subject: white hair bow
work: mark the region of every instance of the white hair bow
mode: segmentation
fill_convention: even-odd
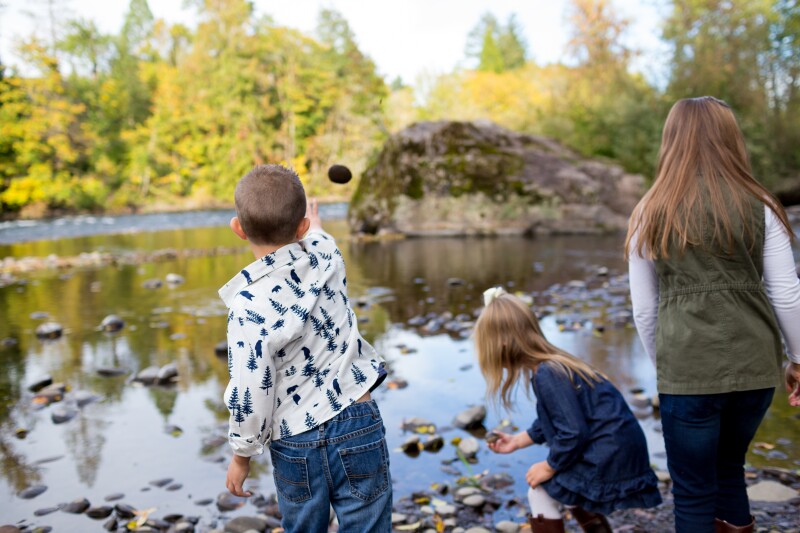
[[[498,286],[487,289],[483,292],[484,304],[486,307],[493,301],[497,298],[507,293],[502,287]]]

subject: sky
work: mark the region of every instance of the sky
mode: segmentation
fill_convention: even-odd
[[[254,0],[258,14],[270,14],[277,23],[313,33],[320,8],[332,8],[343,14],[354,32],[360,48],[375,61],[380,72],[389,82],[399,75],[406,83],[414,83],[420,75],[433,75],[448,72],[459,66],[466,66],[464,51],[467,35],[485,12],[491,11],[502,23],[514,12],[524,31],[530,57],[542,65],[565,59],[565,46],[569,38],[566,21],[568,0],[347,0]],[[633,66],[651,79],[659,77],[658,66],[665,49],[659,40],[660,0],[613,0],[618,12],[633,22],[626,38],[629,43],[643,52]],[[43,36],[47,34],[46,0],[0,0],[6,6],[0,13],[0,59],[13,65],[19,62],[13,51],[15,42],[37,29]],[[76,17],[93,19],[102,31],[113,34],[119,31],[130,0],[57,0],[59,17],[65,20]],[[184,0],[149,0],[150,7],[155,17],[171,22],[182,22],[191,26],[195,21],[193,9],[183,7]]]

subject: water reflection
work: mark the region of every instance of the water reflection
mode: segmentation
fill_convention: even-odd
[[[225,309],[215,291],[252,258],[244,251],[231,256],[184,257],[167,262],[80,270],[67,277],[57,272],[36,273],[29,283],[0,287],[0,339],[13,338],[16,342],[0,346],[0,362],[5,370],[0,377],[0,516],[69,531],[85,530],[89,519],[60,513],[34,519],[33,511],[84,496],[98,505],[108,493],[123,492],[127,503],[139,508],[158,507],[158,517],[168,513],[198,514],[206,520],[218,514],[214,507],[197,507],[192,502],[223,492],[226,413],[220,398],[227,378],[226,360],[214,355],[214,346],[225,337]],[[459,410],[486,400],[471,341],[460,332],[409,327],[408,320],[419,316],[472,315],[480,306],[481,291],[499,283],[514,291],[533,293],[538,304],[551,307],[542,327],[554,343],[598,366],[626,393],[634,387],[655,393],[655,373],[631,326],[614,327],[610,316],[625,305],[626,294],[584,291],[575,303],[553,299],[550,287],[586,278],[603,266],[612,274],[624,272],[620,237],[426,239],[360,243],[348,239],[343,221],[326,226],[339,238],[348,268],[348,282],[363,332],[385,355],[394,378],[404,378],[409,386],[399,390],[381,389],[376,395],[385,418],[390,449],[397,449],[406,436],[401,429],[402,420],[419,415],[437,424],[446,442],[465,433],[448,427]],[[132,235],[83,237],[75,240],[11,245],[14,254],[78,253],[97,248],[126,251],[184,246],[194,248],[240,245],[226,228],[200,228]],[[437,454],[424,452],[415,459],[395,452],[391,459],[398,495],[455,480],[442,469],[443,461],[456,457],[450,444]],[[75,391],[91,391],[104,399],[84,406],[73,420],[56,426],[50,418],[56,404],[38,410],[26,385],[46,375],[71,387],[63,404],[75,405]],[[790,467],[798,458],[799,429],[780,392],[757,438],[774,443],[781,436],[793,441],[782,445],[786,460],[752,456],[753,461]],[[519,472],[546,454],[543,447],[533,447],[512,456],[495,456],[482,449],[475,470]],[[180,381],[168,387],[146,387],[130,382],[135,372],[152,365],[159,366],[175,362]],[[521,428],[532,422],[534,407],[520,393],[518,410],[510,414],[491,408],[486,424],[492,426],[509,416]],[[44,342],[35,338],[38,311],[66,327],[63,339]],[[663,447],[656,418],[642,420],[655,462],[663,464]],[[273,491],[268,460],[264,457],[254,465],[252,485],[264,493]],[[112,335],[96,328],[109,313],[125,319],[125,329]],[[144,288],[144,280],[165,278],[172,271],[187,281],[174,287]],[[45,483],[49,490],[32,500],[21,500],[16,492],[35,483]],[[579,330],[562,330],[557,320],[579,314],[588,320]],[[148,482],[168,476],[184,487],[173,492],[153,487]],[[127,376],[101,377],[98,368],[127,368]],[[15,437],[18,428],[28,432],[24,438]],[[450,466],[468,473],[458,462]]]

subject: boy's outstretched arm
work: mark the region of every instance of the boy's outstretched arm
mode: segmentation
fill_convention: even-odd
[[[309,231],[316,231],[323,230],[322,226],[322,222],[318,212],[318,202],[314,197],[308,200],[307,206],[306,217],[309,219],[310,223]]]

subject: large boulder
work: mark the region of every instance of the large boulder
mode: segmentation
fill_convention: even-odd
[[[349,222],[354,232],[372,234],[381,232],[400,233],[411,236],[438,235],[549,233],[599,233],[620,231],[626,228],[628,216],[644,192],[644,179],[638,175],[627,174],[617,165],[585,158],[547,138],[513,132],[486,121],[464,122],[441,121],[416,123],[391,137],[373,164],[365,172],[350,203]]]

